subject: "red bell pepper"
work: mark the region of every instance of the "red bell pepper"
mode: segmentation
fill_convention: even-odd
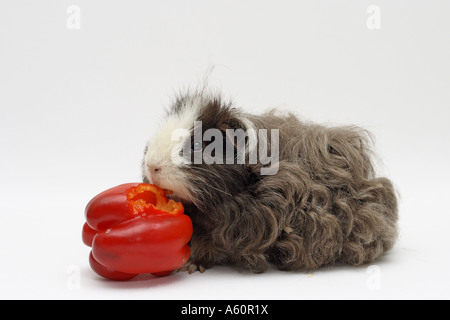
[[[149,184],[130,183],[121,185],[107,190],[94,197],[88,204],[85,211],[87,222],[83,225],[82,238],[84,243],[92,248],[89,260],[92,269],[100,275],[107,278],[117,280],[125,280],[130,279],[141,273],[151,273],[158,276],[166,275],[185,264],[189,258],[190,250],[188,244],[193,232],[192,223],[189,217],[184,214],[184,209],[181,203],[167,198],[164,191],[156,186]]]

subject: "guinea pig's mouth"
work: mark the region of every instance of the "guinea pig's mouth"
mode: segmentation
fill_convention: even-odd
[[[191,203],[191,201],[172,192],[173,193],[166,193],[166,194],[168,198],[173,200],[177,202],[180,202],[184,204]]]
[[[183,191],[181,190],[175,189],[175,190],[167,188],[164,187],[166,186],[160,186],[156,185],[159,187],[163,190],[165,194],[169,199],[173,199],[175,201],[185,203],[191,202],[189,195],[189,194],[181,192]]]
[[[164,188],[161,190],[163,190],[166,196],[170,199],[172,199],[178,202],[186,201],[187,200],[180,198],[182,197],[177,196],[174,191],[169,189]]]
[[[188,203],[192,202],[192,197],[191,193],[187,190],[186,186],[179,180],[175,180],[168,176],[162,177],[158,176],[154,177],[155,176],[151,176],[146,179],[148,182],[157,186],[163,190],[167,197],[176,201],[184,203]]]

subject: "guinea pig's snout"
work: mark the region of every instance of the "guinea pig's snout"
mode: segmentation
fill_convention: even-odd
[[[157,185],[161,183],[161,177],[162,167],[160,166],[147,164],[148,174],[148,180],[152,183]]]
[[[148,169],[151,175],[158,174],[161,172],[161,167],[150,165],[148,165]]]
[[[161,168],[160,167],[152,166],[148,166],[148,172],[149,170],[151,174],[157,173],[161,171]]]

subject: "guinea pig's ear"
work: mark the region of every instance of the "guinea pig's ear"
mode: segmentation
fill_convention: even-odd
[[[241,129],[245,130],[246,129],[244,125],[238,119],[238,118],[232,115],[221,124],[221,130],[232,129],[234,130]]]
[[[254,131],[251,130],[250,125],[246,125],[249,121],[243,118],[236,116],[232,115],[226,119],[226,122],[223,122],[219,128],[223,132],[224,142],[225,146],[231,151],[233,148],[233,154],[235,163],[241,164],[245,163],[246,154],[250,152],[251,149],[256,142],[255,139],[257,139]]]
[[[234,138],[232,133],[237,131],[239,129],[245,130],[244,126],[233,113],[234,109],[230,109],[228,114],[227,115],[227,116],[222,119],[221,120],[218,125],[218,129],[223,133],[224,138],[230,142],[234,145],[235,145],[235,138]]]

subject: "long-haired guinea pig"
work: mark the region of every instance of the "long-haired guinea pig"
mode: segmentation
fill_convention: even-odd
[[[396,194],[392,184],[387,178],[375,176],[372,160],[370,134],[358,127],[329,127],[303,122],[292,114],[277,115],[273,110],[260,115],[244,113],[218,95],[196,92],[181,95],[174,101],[156,135],[147,144],[143,161],[143,180],[173,192],[171,197],[182,201],[193,223],[194,232],[190,243],[192,256],[182,270],[203,272],[214,265],[232,265],[262,273],[271,264],[282,270],[306,269],[311,270],[334,263],[357,265],[371,262],[393,246],[396,240],[398,215]]]

